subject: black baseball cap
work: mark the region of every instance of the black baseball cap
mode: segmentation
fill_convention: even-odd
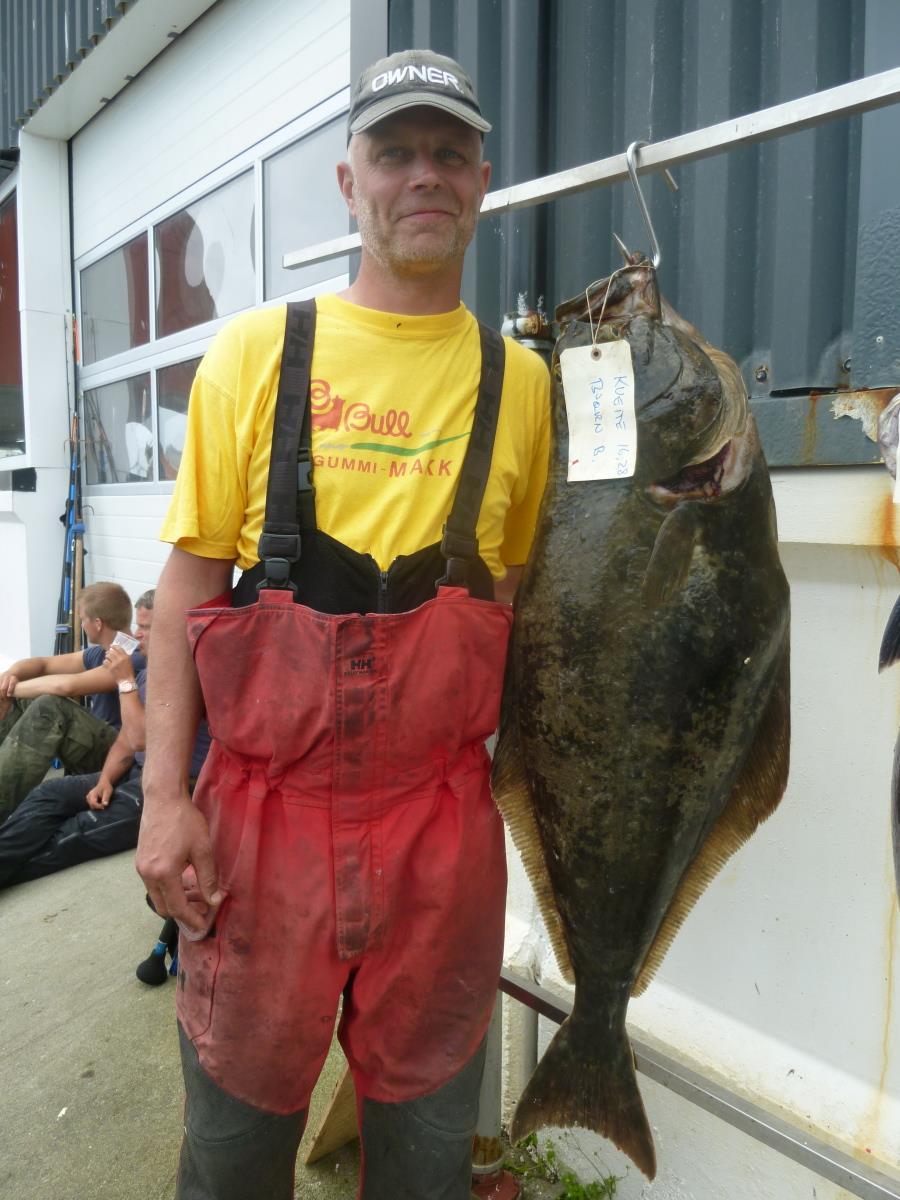
[[[413,49],[401,51],[376,61],[362,72],[353,90],[348,117],[348,137],[367,129],[386,117],[407,108],[424,105],[437,108],[459,118],[483,134],[491,130],[491,125],[483,118],[471,79],[459,64],[451,58],[430,51]]]

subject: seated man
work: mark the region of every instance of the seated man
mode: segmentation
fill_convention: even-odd
[[[80,774],[99,770],[116,737],[121,722],[116,680],[104,663],[105,655],[118,631],[129,632],[133,606],[122,586],[104,581],[86,587],[78,598],[81,626],[90,644],[85,650],[60,655],[19,660],[0,675],[0,822],[44,777],[53,759],[61,759],[68,772]],[[85,709],[70,697],[90,696],[90,709]],[[142,656],[135,654],[133,666],[136,672],[145,665]]]
[[[141,669],[135,679],[131,657],[115,645],[106,652],[105,665],[117,685],[121,700],[122,727],[99,773],[48,779],[30,793],[0,828],[0,887],[44,876],[71,865],[136,847],[142,805],[141,770],[143,763],[146,669]],[[154,593],[150,591],[140,598],[137,608],[137,632],[143,654],[148,657]],[[198,730],[191,770],[198,773],[210,745],[205,723]]]

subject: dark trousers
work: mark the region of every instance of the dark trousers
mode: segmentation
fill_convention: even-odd
[[[142,806],[141,771],[135,766],[115,788],[109,805],[104,811],[94,811],[86,806],[86,795],[97,783],[99,774],[52,778],[35,787],[0,827],[0,887],[40,877],[81,862],[136,847]]]
[[[201,1068],[191,1042],[179,1027],[187,1100],[176,1200],[293,1200],[296,1155],[307,1115],[303,1111],[284,1116],[268,1113],[233,1098],[219,1088]],[[430,1095],[402,1103],[388,1104],[364,1099],[361,1108],[361,1136],[363,1164],[362,1200],[470,1200],[472,1141],[477,1120],[484,1051],[483,1046],[451,1081]]]

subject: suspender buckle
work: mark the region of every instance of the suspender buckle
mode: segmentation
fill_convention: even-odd
[[[257,584],[257,591],[268,589],[289,590],[296,593],[297,588],[291,577],[291,565],[300,559],[300,533],[288,533],[264,531],[260,538],[258,550],[266,576]]]
[[[469,589],[469,560],[456,557],[446,558],[445,573],[438,581],[438,586],[448,586]]]
[[[443,535],[440,548],[441,553],[448,562],[452,559],[476,559],[479,552],[478,538],[453,531],[445,524],[443,528]]]
[[[469,588],[469,567],[478,556],[479,548],[477,538],[453,531],[445,523],[440,549],[446,563],[445,574],[437,583],[440,585]]]
[[[265,577],[257,585],[257,592],[270,589],[281,590],[288,590],[295,594],[298,586],[290,577],[291,563],[285,558],[266,558],[264,562]]]

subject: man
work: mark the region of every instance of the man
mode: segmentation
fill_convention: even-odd
[[[146,669],[135,675],[132,660],[120,647],[111,645],[105,650],[103,666],[116,683],[121,706],[121,727],[98,773],[50,778],[31,791],[0,828],[0,887],[36,878],[77,863],[135,847],[141,810],[140,767],[136,761],[145,741],[144,711],[141,692],[145,685]],[[135,606],[135,634],[144,657],[148,654],[154,595],[152,589],[140,597]]]
[[[364,1200],[461,1200],[467,1196],[483,1047],[502,957],[505,892],[503,828],[490,795],[485,740],[496,727],[511,609],[495,602],[494,583],[514,584],[528,551],[546,471],[548,378],[537,356],[481,328],[459,302],[463,260],[491,174],[482,154],[483,119],[470,81],[458,63],[426,51],[409,51],[378,62],[362,74],[350,99],[348,160],[338,166],[338,184],[363,237],[359,275],[342,296],[242,315],[218,336],[199,368],[190,405],[185,451],[163,537],[175,544],[160,581],[149,695],[145,808],[137,864],[158,910],[180,922],[178,1009],[188,1103],[177,1193],[181,1200],[288,1200],[308,1097],[329,1048],[334,1013],[344,997],[339,1035],[354,1075],[360,1106]],[[186,784],[190,738],[204,703],[216,739],[191,803]],[[234,561],[245,574],[228,597]]]
[[[119,584],[101,581],[84,588],[79,598],[80,623],[89,644],[85,651],[19,660],[0,675],[0,822],[43,779],[54,759],[60,759],[69,773],[82,774],[99,770],[114,741],[121,722],[117,684],[104,659],[117,633],[130,630],[132,614],[131,600]],[[90,697],[90,709],[83,708],[72,697]],[[145,667],[142,656],[134,656],[134,671]]]
[[[104,664],[116,682],[121,704],[122,727],[99,773],[49,778],[31,792],[0,828],[0,887],[40,877],[79,863],[136,847],[142,806],[141,775],[144,760],[146,668],[142,668],[135,677],[132,658],[115,644],[107,649]],[[142,655],[149,661],[150,637],[155,592],[151,589],[138,598],[135,605],[135,633]],[[210,743],[207,730],[202,724],[195,743],[191,766],[192,776],[198,775]]]

